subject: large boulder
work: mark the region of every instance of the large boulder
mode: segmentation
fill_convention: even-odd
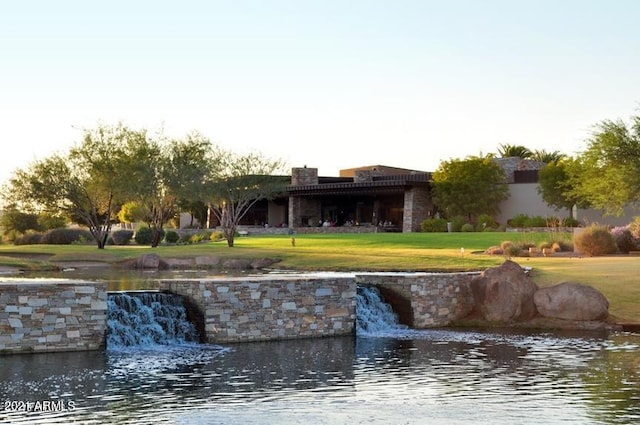
[[[539,289],[521,266],[514,262],[509,260],[497,267],[488,269],[472,280],[470,285],[475,301],[475,309],[486,320],[491,322],[508,323],[532,319],[537,314],[533,299],[534,293]]]
[[[608,311],[609,303],[605,296],[595,288],[583,284],[572,282],[565,282],[554,286],[540,289],[534,294],[534,302],[539,313],[544,317],[576,321],[594,321],[605,320],[608,316]]]

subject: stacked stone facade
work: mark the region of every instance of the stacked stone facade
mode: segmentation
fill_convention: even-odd
[[[420,329],[447,325],[468,315],[472,310],[474,303],[473,295],[470,289],[471,280],[479,273],[426,273],[424,274],[382,274],[360,275],[356,277],[358,284],[374,286],[387,291],[397,294],[399,298],[403,299],[409,302],[410,309],[406,323],[416,329]]]
[[[0,353],[67,351],[88,350],[104,347],[107,315],[107,283],[56,281],[43,283],[36,281],[17,281],[0,282]]]
[[[429,218],[429,214],[433,206],[431,201],[431,197],[428,191],[423,188],[414,187],[404,192],[404,199],[403,217],[402,232],[416,232],[421,230],[421,223],[425,220]]]
[[[160,288],[186,297],[204,313],[205,341],[213,343],[236,342],[353,334],[355,327],[356,284],[354,278],[345,277],[311,278],[289,277],[291,278],[257,277],[209,280],[160,281]]]

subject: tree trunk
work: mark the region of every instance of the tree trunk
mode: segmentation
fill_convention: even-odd
[[[227,243],[228,247],[232,247],[234,246],[235,228],[224,228],[224,234],[227,241]]]

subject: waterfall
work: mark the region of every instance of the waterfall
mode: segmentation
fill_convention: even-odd
[[[179,344],[187,342],[198,342],[198,336],[195,326],[187,320],[187,314],[181,297],[177,295],[158,292],[131,292],[129,293],[114,293],[108,295],[108,321],[107,346],[111,348],[122,347]]]
[[[365,335],[388,334],[398,330],[407,329],[407,326],[403,325],[398,322],[398,317],[390,305],[385,302],[377,287],[358,286],[357,291],[356,320],[356,329],[357,335]]]

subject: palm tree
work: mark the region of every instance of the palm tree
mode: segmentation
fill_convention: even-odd
[[[533,154],[529,149],[521,145],[517,145],[501,144],[498,149],[498,153],[501,158],[514,157],[518,157],[522,159],[530,159]]]
[[[549,152],[545,150],[535,150],[532,154],[530,158],[531,159],[549,164],[554,163],[552,164],[557,164],[561,160],[566,157],[566,155],[556,150],[552,152]]]

